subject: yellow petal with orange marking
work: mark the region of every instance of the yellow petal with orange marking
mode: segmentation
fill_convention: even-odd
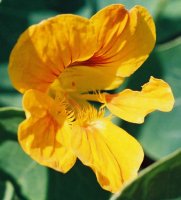
[[[162,80],[151,77],[149,82],[142,87],[142,91],[141,92],[137,91],[134,91],[127,89],[120,93],[111,95],[112,94],[107,94],[105,95],[106,103],[107,108],[115,115],[127,121],[135,123],[140,123],[144,122],[144,117],[148,114],[156,110],[165,111],[163,112],[168,112],[172,110],[174,103],[174,98],[170,87],[167,83]]]
[[[26,111],[27,119],[20,124],[18,131],[18,139],[24,151],[40,164],[50,167],[56,170],[64,173],[68,171],[74,164],[76,160],[76,156],[72,152],[67,144],[70,144],[70,139],[68,134],[64,138],[62,131],[66,130],[70,130],[66,121],[66,117],[61,110],[56,110],[57,113],[51,113],[55,111],[54,106],[55,108],[54,102],[51,98],[40,92],[34,90],[30,90],[25,93],[23,100],[24,108]],[[60,120],[55,118],[55,116],[61,118]],[[70,134],[68,131],[65,132]]]
[[[140,6],[136,6],[128,12],[122,5],[116,4],[107,7],[103,9],[94,15],[91,19],[91,21],[94,25],[98,35],[99,48],[95,54],[90,60],[90,62],[94,62],[96,67],[96,60],[99,60],[101,66],[108,67],[112,67],[112,69],[117,70],[116,76],[126,77],[130,76],[133,72],[137,70],[147,58],[149,54],[153,48],[155,44],[156,37],[155,30],[155,26],[152,18],[148,11],[144,8]]]

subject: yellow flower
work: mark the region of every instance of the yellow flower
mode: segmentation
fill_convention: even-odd
[[[117,94],[109,94],[108,91],[119,87],[123,82],[125,78],[129,76],[141,66],[155,45],[155,26],[151,16],[146,9],[137,5],[128,12],[123,5],[111,5],[101,10],[90,19],[68,14],[56,16],[30,27],[21,35],[10,56],[9,74],[15,88],[24,94],[23,105],[27,119],[20,124],[18,132],[18,138],[23,150],[39,163],[64,173],[68,171],[74,164],[77,158],[84,164],[92,168],[96,175],[98,181],[103,188],[112,192],[117,192],[126,183],[135,177],[143,159],[143,151],[141,146],[133,137],[111,122],[112,116],[104,116],[104,107],[108,108],[112,114],[127,121],[135,123],[142,123],[146,115],[154,110],[169,111],[173,108],[174,99],[170,87],[164,81],[151,77],[150,81],[144,85],[141,92],[127,89]],[[96,101],[100,103],[100,109],[96,110],[88,101]]]

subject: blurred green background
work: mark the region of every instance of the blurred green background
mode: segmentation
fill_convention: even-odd
[[[13,89],[8,77],[7,68],[9,55],[20,34],[31,25],[49,17],[62,13],[72,13],[88,17],[107,5],[115,3],[123,3],[128,9],[137,4],[145,6],[151,13],[155,20],[157,31],[157,42],[155,48],[149,58],[139,70],[125,82],[124,87],[140,90],[141,86],[148,81],[151,75],[157,78],[161,78],[168,82],[173,90],[176,102],[173,111],[169,113],[154,112],[147,117],[145,123],[141,125],[131,124],[120,120],[116,122],[140,141],[145,151],[145,159],[142,166],[144,168],[181,147],[181,0],[79,0],[0,0],[0,108],[0,200],[67,200],[71,199],[76,200],[102,200],[109,199],[110,193],[105,191],[100,188],[92,171],[78,161],[71,171],[64,175],[44,167],[40,166],[23,153],[17,141],[16,135],[18,123],[24,119],[24,114],[21,110],[21,95]],[[181,199],[181,194],[174,184],[168,187],[175,187],[176,189],[170,188],[176,192],[169,193],[167,197],[159,199]],[[181,176],[181,162],[173,167],[177,167],[177,173],[172,174],[166,181],[170,183],[170,179],[178,181],[176,185],[181,184],[176,176]],[[148,196],[143,198],[143,200],[156,200],[156,198]],[[133,200],[141,200],[142,198],[134,196]],[[171,160],[177,159],[181,160],[181,155]],[[125,196],[124,200],[131,199]],[[174,162],[169,161],[167,165]],[[7,108],[9,107],[19,107],[17,108]],[[163,175],[159,180],[164,178]],[[166,184],[165,182],[158,184]]]

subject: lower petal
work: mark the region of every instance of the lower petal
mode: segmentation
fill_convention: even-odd
[[[143,159],[143,151],[139,143],[130,135],[123,130],[112,123],[106,118],[103,118],[92,122],[87,126],[82,126],[76,125],[73,127],[74,133],[72,140],[72,147],[74,152],[81,161],[86,165],[92,168],[96,175],[98,181],[101,186],[106,190],[113,192],[118,192],[123,185],[135,177]]]

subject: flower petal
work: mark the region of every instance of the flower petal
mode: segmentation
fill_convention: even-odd
[[[137,91],[134,91],[127,89],[120,93],[111,95],[112,94],[107,94],[105,95],[106,103],[107,108],[115,115],[127,121],[135,123],[143,123],[144,121],[144,117],[148,114],[156,110],[165,111],[163,112],[168,112],[172,110],[174,103],[174,98],[171,89],[167,83],[162,80],[151,77],[149,82],[142,87],[142,91],[141,92]]]
[[[108,90],[113,89],[117,87],[122,83],[124,79],[119,77],[117,77],[116,78],[114,69],[101,67],[97,67],[79,66],[74,66],[76,67],[71,67],[64,70],[64,71],[59,78],[60,85],[65,89],[71,91],[85,92],[99,90]]]
[[[75,62],[79,62],[87,59],[91,57],[94,53],[96,48],[94,28],[90,23],[88,19],[74,15],[70,15],[59,15],[32,26],[25,31],[20,37],[11,54],[10,59],[9,70],[9,74],[13,84],[20,92],[24,92],[28,89],[37,89],[42,91],[46,91],[48,87],[61,73],[65,68]]]
[[[118,48],[120,48],[120,44],[124,41],[121,40],[121,36],[128,22],[129,14],[127,10],[125,9],[123,5],[119,4],[115,5],[111,5],[104,8],[91,17],[90,21],[94,24],[97,35],[98,48],[95,56],[105,56],[110,54],[110,52],[116,53]]]
[[[94,25],[98,35],[99,48],[96,53],[89,61],[91,63],[99,61],[99,66],[101,65],[105,67],[107,66],[117,70],[117,76],[126,77],[130,76],[131,74],[139,68],[146,59],[153,48],[155,43],[156,38],[155,31],[155,26],[153,20],[151,16],[146,9],[140,6],[136,6],[129,11],[125,10],[123,6],[118,4],[117,4],[106,7],[93,16],[91,20]]]
[[[20,124],[18,131],[18,138],[23,150],[39,163],[46,166],[50,167],[56,170],[64,173],[68,171],[74,164],[76,160],[76,156],[69,149],[67,145],[70,141],[69,135],[67,133],[67,137],[64,137],[62,132],[66,129],[66,134],[68,129],[68,125],[63,120],[60,126],[60,120],[55,119],[55,115],[49,109],[54,110],[54,104],[53,100],[49,97],[45,95],[40,92],[34,90],[30,90],[25,93],[23,100],[24,108],[26,111],[27,119]],[[61,117],[65,119],[64,115],[59,117]],[[60,113],[60,109],[56,111]]]
[[[74,131],[72,139],[72,147],[75,153],[80,160],[86,165],[92,168],[96,175],[98,181],[101,186],[106,190],[113,192],[118,192],[123,185],[135,177],[143,159],[143,151],[139,143],[130,135],[123,130],[112,123],[106,118],[102,118],[91,122],[87,126],[83,125],[74,125],[73,129]]]

